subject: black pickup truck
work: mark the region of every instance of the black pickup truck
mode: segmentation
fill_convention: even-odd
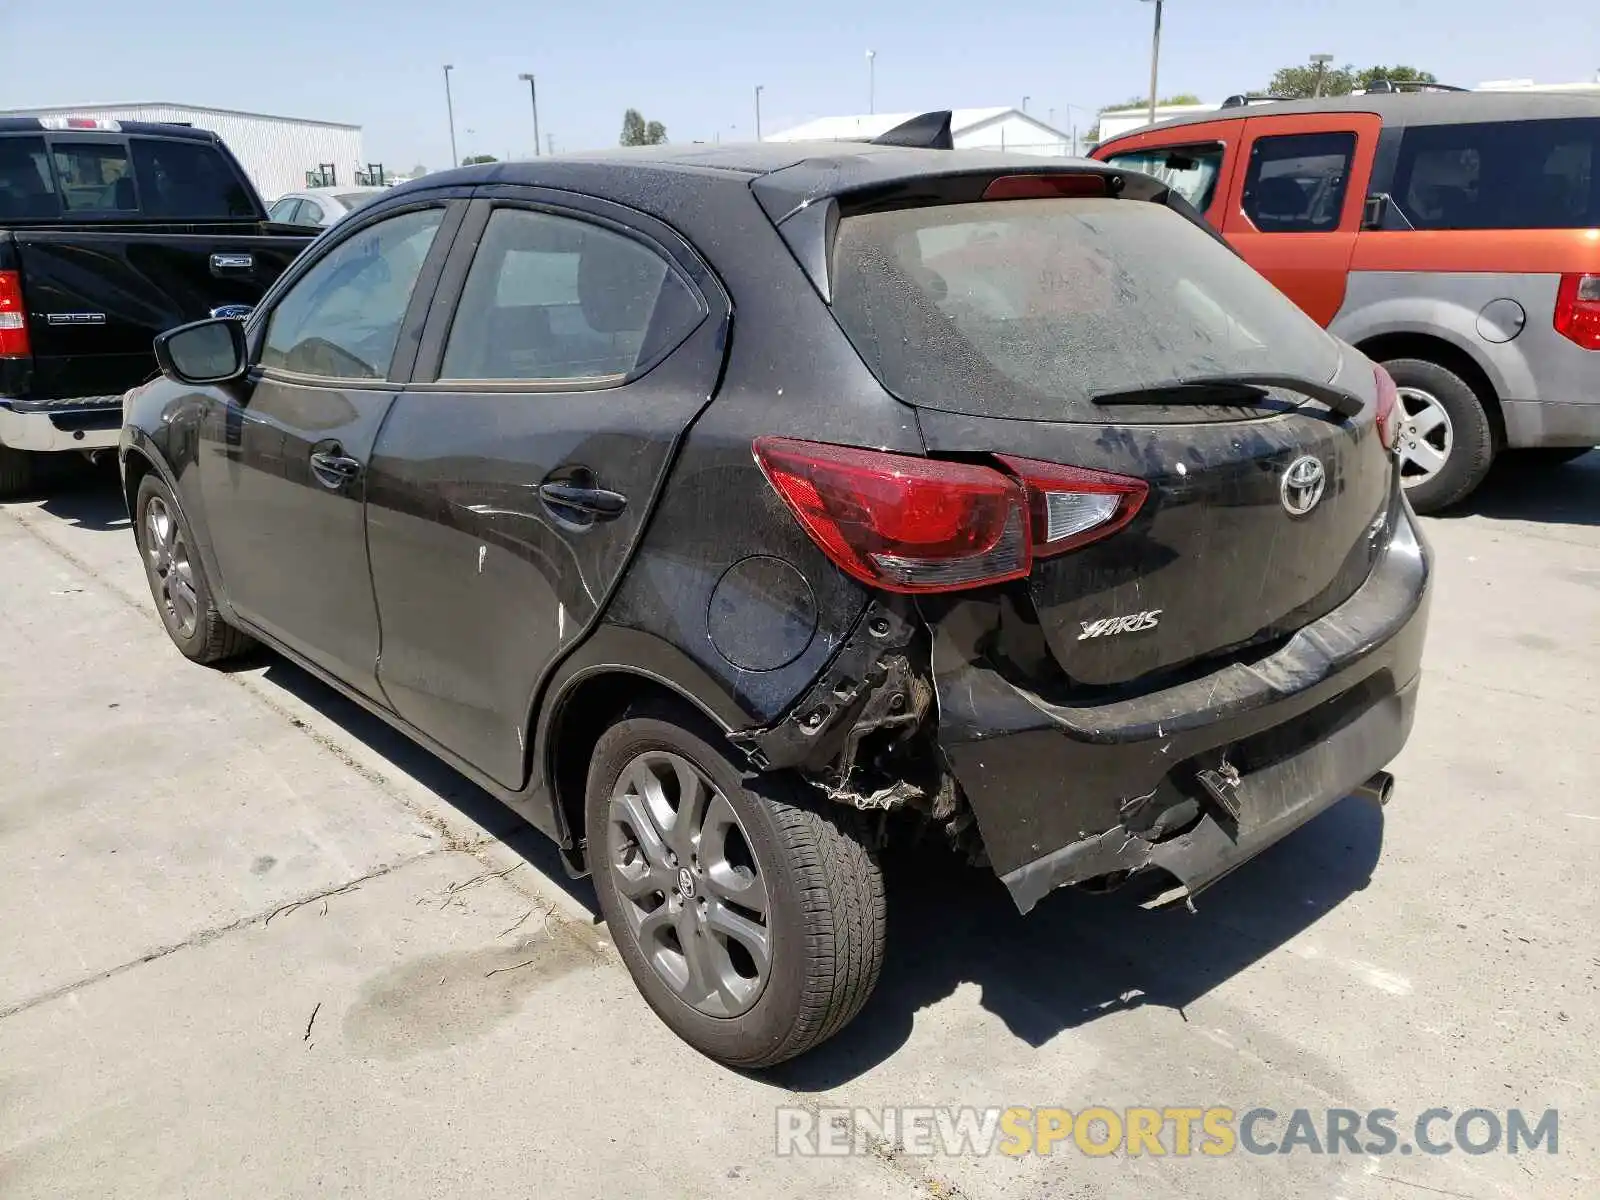
[[[244,314],[318,231],[272,223],[246,174],[215,133],[182,126],[70,118],[0,118],[0,496],[14,495],[31,486],[38,454],[65,451],[97,452],[117,445],[123,393],[156,374],[151,340],[166,329],[211,315]]]

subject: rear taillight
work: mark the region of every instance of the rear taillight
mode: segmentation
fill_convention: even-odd
[[[1087,469],[1001,455],[997,456],[1025,485],[1028,493],[1033,555],[1039,558],[1065,552],[1112,534],[1132,520],[1148,496],[1148,486],[1143,480]]]
[[[1569,274],[1562,277],[1555,308],[1554,327],[1561,334],[1587,350],[1600,350],[1600,274]]]
[[[1057,554],[1114,531],[1131,518],[1146,494],[1142,481],[1019,459],[1002,459],[1017,477],[989,467],[764,436],[753,443],[755,458],[771,485],[829,559],[853,577],[885,590],[904,593],[942,592],[998,583],[1027,576],[1035,555]]]
[[[981,199],[987,201],[1020,199],[1106,197],[1110,194],[1106,177],[1097,173],[1063,173],[1039,175],[1011,175],[996,177],[986,188]]]
[[[1399,401],[1397,387],[1387,370],[1381,366],[1374,366],[1377,396],[1376,407],[1376,424],[1381,443],[1386,450],[1392,450],[1397,441],[1399,417]]]
[[[19,273],[14,271],[0,271],[0,357],[26,357],[31,353],[26,314],[24,306]]]

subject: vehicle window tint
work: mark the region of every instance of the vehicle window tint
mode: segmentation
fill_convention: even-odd
[[[657,252],[630,238],[588,222],[541,212],[501,208],[492,214],[469,273],[452,326],[440,374],[443,379],[581,380],[627,376],[654,363],[692,332],[705,312],[699,297]]]
[[[215,146],[201,142],[142,138],[132,138],[131,143],[143,210],[147,216],[183,220],[199,220],[253,216],[256,211],[246,186]]]
[[[1247,264],[1194,224],[1163,205],[1127,199],[1039,199],[910,208],[848,217],[840,222],[833,257],[833,313],[866,364],[892,393],[911,404],[962,413],[1023,419],[1113,422],[1126,419],[1125,410],[1095,406],[1093,396],[1201,376],[1267,371],[1327,381],[1340,361],[1334,340]],[[1182,408],[1173,419],[1205,420],[1199,409]]]
[[[269,219],[275,222],[290,223],[296,223],[302,204],[299,199],[290,197],[278,200],[269,210]]]
[[[44,139],[40,137],[0,136],[0,219],[44,219],[60,216],[60,207],[57,199]]]
[[[378,379],[386,377],[415,283],[444,213],[441,208],[413,211],[379,222],[342,241],[310,268],[279,301],[269,318],[260,361],[264,367],[325,378]]]
[[[1331,232],[1339,226],[1356,144],[1354,133],[1329,133],[1262,137],[1254,143],[1243,198],[1243,209],[1259,231],[1266,232]]]
[[[64,142],[57,140],[51,147],[63,208],[70,214],[138,213],[139,201],[134,179],[130,170],[126,146],[119,142]]]
[[[1420,229],[1592,228],[1600,225],[1600,179],[1595,170],[1600,154],[1600,118],[1410,127],[1403,136],[1397,161],[1393,195],[1411,226]]]
[[[1224,157],[1224,148],[1220,145],[1210,145],[1141,150],[1111,156],[1107,162],[1117,167],[1141,172],[1155,177],[1170,187],[1202,213],[1208,210],[1215,197]]]

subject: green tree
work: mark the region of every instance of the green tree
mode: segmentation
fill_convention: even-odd
[[[1432,73],[1405,65],[1387,66],[1380,65],[1362,69],[1349,65],[1334,68],[1330,65],[1322,73],[1321,94],[1325,96],[1341,96],[1369,88],[1376,80],[1387,79],[1393,82],[1412,82],[1433,83],[1438,81]],[[1293,98],[1309,98],[1318,94],[1318,68],[1316,64],[1282,68],[1273,76],[1267,90],[1271,95]]]
[[[628,108],[624,115],[620,143],[624,146],[658,145],[665,143],[667,139],[665,126],[659,121],[646,121],[638,109]]]
[[[462,161],[463,166],[489,163],[493,163],[499,161],[496,156],[484,154],[465,156]]]
[[[410,178],[419,178],[425,176],[428,172],[426,166],[419,164],[413,167]]]
[[[1196,95],[1185,92],[1159,99],[1158,106],[1198,105],[1204,102]],[[1116,112],[1149,108],[1149,97],[1136,97],[1125,102],[1104,107],[1100,112]]]

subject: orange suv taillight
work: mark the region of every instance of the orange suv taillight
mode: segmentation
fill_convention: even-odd
[[[1558,332],[1585,349],[1600,351],[1600,274],[1569,274],[1562,277],[1555,310],[1554,326]]]
[[[0,358],[30,356],[31,350],[26,315],[24,306],[19,273],[14,271],[0,271]]]

